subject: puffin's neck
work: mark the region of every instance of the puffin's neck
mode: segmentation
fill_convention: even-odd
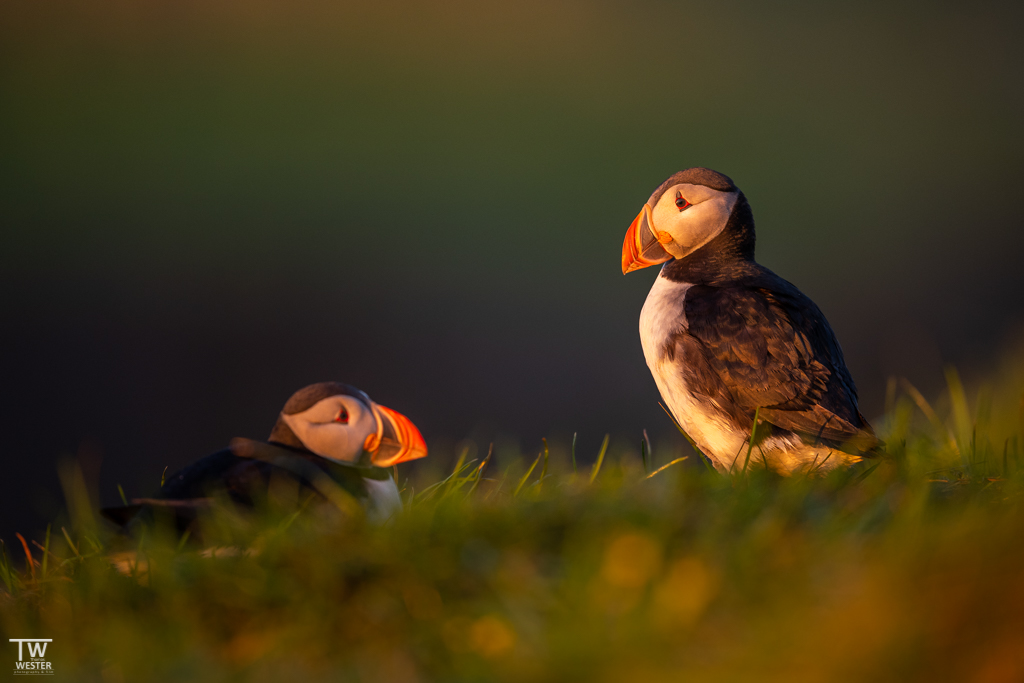
[[[269,442],[281,445],[308,451],[307,447],[303,444],[280,415],[268,439]]]
[[[660,276],[673,281],[694,284],[720,285],[756,273],[760,268],[754,260],[755,242],[754,221],[750,207],[744,195],[740,193],[725,228],[705,245],[685,257],[670,261],[663,266]]]

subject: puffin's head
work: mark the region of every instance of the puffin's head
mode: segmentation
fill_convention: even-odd
[[[305,387],[292,395],[283,408],[269,438],[271,442],[308,450],[325,458],[358,465],[371,464],[378,467],[386,467],[427,456],[427,449],[421,434],[409,419],[395,411],[373,402],[364,392],[345,384],[334,382],[324,382]]]
[[[726,229],[734,211],[740,205],[747,207],[742,195],[729,177],[710,169],[695,167],[674,174],[657,188],[627,231],[624,241],[622,255],[622,274],[687,256],[706,244]]]

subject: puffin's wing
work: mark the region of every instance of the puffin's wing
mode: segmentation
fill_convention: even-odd
[[[225,492],[236,502],[248,505],[253,504],[253,495],[266,492],[272,479],[276,477],[294,480],[304,495],[308,493],[324,494],[324,487],[338,486],[345,492],[361,500],[367,495],[361,471],[356,468],[343,466],[311,453],[246,439],[234,439],[231,446],[199,460],[168,478],[158,496],[164,499],[189,499],[202,498],[217,490]]]
[[[841,443],[857,438],[874,437],[857,409],[856,389],[835,336],[818,307],[794,287],[781,280],[782,287],[717,287],[697,284],[686,291],[685,309],[688,328],[676,338],[676,352],[683,352],[687,386],[750,425],[755,410],[760,408],[759,416],[773,424],[814,438]]]
[[[269,465],[236,455],[228,448],[200,459],[168,477],[155,498],[134,498],[130,504],[100,509],[102,516],[127,531],[138,520],[151,520],[156,516],[164,516],[174,520],[179,532],[184,531],[197,517],[200,511],[210,507],[212,500],[209,496],[214,491],[224,491],[237,501],[247,503],[253,486],[265,487],[269,477]]]
[[[102,508],[100,511],[103,517],[120,527],[123,531],[130,532],[134,523],[141,520],[152,522],[154,518],[160,516],[173,522],[179,533],[185,531],[196,519],[201,511],[209,508],[213,501],[209,498],[202,498],[179,500],[144,498],[135,498],[128,505]]]
[[[225,494],[236,503],[250,507],[268,492],[272,478],[292,479],[297,485],[300,498],[304,499],[311,493],[337,502],[336,496],[347,494],[359,500],[367,499],[367,486],[364,475],[374,479],[374,473],[332,462],[312,453],[245,439],[235,439],[231,446],[196,461],[168,477],[155,498],[133,499],[129,505],[101,509],[104,517],[127,530],[136,519],[151,519],[161,514],[174,519],[179,531],[184,531],[198,516],[201,511],[212,506],[216,494]]]
[[[225,490],[232,493],[246,494],[255,486],[265,485],[269,480],[269,468],[263,461],[237,456],[231,448],[226,448],[198,460],[169,476],[161,488],[159,494],[159,498],[183,500],[207,497],[212,490]]]

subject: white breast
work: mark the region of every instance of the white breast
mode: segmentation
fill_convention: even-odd
[[[386,522],[402,510],[402,503],[400,493],[394,480],[390,477],[385,480],[364,479],[368,495],[367,518],[371,523],[381,524]]]
[[[654,284],[646,300],[640,316],[640,331],[643,348],[648,365],[652,364],[653,354],[676,332],[687,328],[684,305],[686,292],[693,284],[674,282],[659,275]]]
[[[685,297],[692,284],[675,282],[659,275],[650,292],[640,315],[640,335],[645,358],[667,407],[686,432],[713,461],[720,470],[727,470],[736,454],[742,447],[744,439],[735,432],[724,416],[696,400],[687,386],[683,370],[683,359],[677,355],[671,360],[664,353],[667,344],[674,334],[687,328],[685,309]]]

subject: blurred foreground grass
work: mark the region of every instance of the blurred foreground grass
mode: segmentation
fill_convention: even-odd
[[[892,453],[882,464],[828,477],[779,479],[756,469],[731,480],[687,461],[657,472],[643,456],[603,457],[574,473],[567,459],[558,466],[543,455],[517,472],[461,461],[451,478],[408,485],[409,509],[385,528],[371,527],[350,508],[324,518],[289,513],[286,491],[252,519],[222,509],[205,524],[206,553],[153,529],[126,550],[94,520],[80,477],[72,468],[63,473],[72,520],[41,539],[7,541],[0,564],[0,637],[54,639],[46,653],[59,680],[608,681],[1024,681],[1024,532],[1020,376],[1007,371],[1000,386],[968,399],[955,373],[949,373],[949,393],[933,407],[909,385],[892,387],[889,413],[878,426]]]

